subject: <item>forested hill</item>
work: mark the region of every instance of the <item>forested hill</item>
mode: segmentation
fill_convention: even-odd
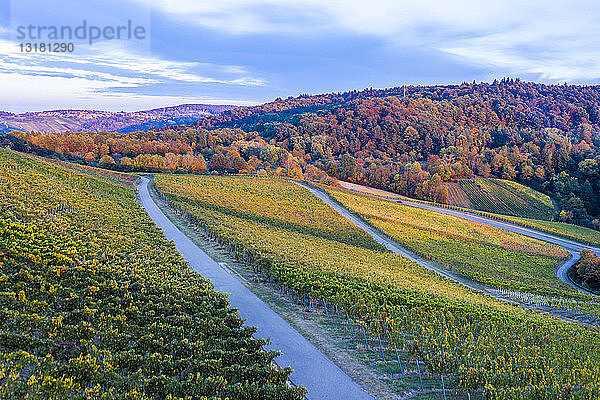
[[[35,112],[30,112],[19,114],[0,111],[0,132],[9,132],[13,130],[23,131],[60,132],[70,132],[83,131],[98,132],[102,131],[115,132],[129,132],[146,129],[194,122],[209,115],[213,115],[234,107],[227,105],[193,104],[182,104],[182,105],[130,112],[116,112],[97,110],[58,110]]]
[[[239,108],[198,121],[195,126],[205,128],[240,128],[247,132],[256,131],[266,140],[289,151],[296,157],[316,166],[341,179],[363,183],[422,198],[444,202],[447,196],[447,182],[476,175],[519,181],[545,192],[559,201],[561,220],[597,227],[600,210],[599,150],[600,142],[600,86],[548,85],[506,79],[492,83],[464,84],[457,86],[411,86],[379,90],[369,90],[281,99],[260,106]]]
[[[329,181],[325,172],[340,179],[368,185],[423,199],[455,204],[458,189],[484,180],[469,181],[465,178],[488,177],[516,181],[546,193],[555,200],[556,212],[549,210],[546,217],[599,229],[600,199],[600,86],[546,85],[506,79],[499,82],[428,87],[407,86],[381,90],[369,90],[281,99],[256,107],[240,107],[201,119],[193,124],[117,133],[83,131],[70,133],[14,132],[0,140],[18,149],[31,147],[40,151],[48,150],[61,157],[70,156],[92,165],[125,170],[159,170],[201,173],[210,172],[227,172],[272,173]],[[497,197],[488,192],[496,187],[479,187],[487,197]]]

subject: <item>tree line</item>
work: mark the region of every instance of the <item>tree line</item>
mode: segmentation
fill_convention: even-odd
[[[278,100],[261,106],[235,109],[197,122],[199,127],[210,128],[236,127],[248,132],[256,131],[265,139],[288,151],[295,157],[315,166],[340,179],[365,184],[424,199],[445,202],[449,193],[444,183],[473,176],[494,177],[518,181],[541,191],[556,199],[560,208],[557,219],[597,228],[600,211],[600,198],[596,195],[600,190],[600,125],[600,86],[546,85],[507,78],[493,83],[467,83],[451,86],[407,86],[405,95],[402,87],[380,90],[369,90]]]
[[[446,183],[475,176],[496,177],[520,182],[550,195],[559,205],[555,219],[598,229],[600,225],[600,160],[600,86],[546,85],[506,78],[492,83],[467,83],[444,86],[410,86],[378,90],[372,89],[281,99],[258,106],[236,108],[188,125],[121,134],[103,132],[55,134],[13,132],[15,136],[55,153],[74,155],[90,163],[124,169],[144,169],[176,171],[274,173],[331,182],[338,179],[364,184],[423,199],[446,203],[449,195]]]

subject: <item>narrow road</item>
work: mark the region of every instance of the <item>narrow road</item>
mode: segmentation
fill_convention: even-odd
[[[385,198],[386,192],[380,190],[381,194],[370,194],[373,196],[415,207],[437,212],[488,225],[540,240],[558,245],[562,247],[571,254],[571,258],[561,265],[556,272],[557,278],[581,291],[593,294],[597,294],[584,288],[572,281],[568,274],[569,268],[575,264],[580,258],[580,251],[584,249],[590,250],[600,257],[600,249],[547,233],[538,231],[515,224],[496,220],[475,214],[436,206],[435,205],[418,202],[413,201],[409,198],[391,193],[388,194],[401,199]],[[348,187],[344,186],[346,189],[365,194],[366,193],[360,190],[361,185],[353,184]]]
[[[485,292],[495,297],[506,301],[507,299],[499,294],[491,288],[461,277],[452,272],[438,267],[435,263],[411,253],[354,214],[347,209],[323,190],[302,182],[295,183],[304,187],[329,205],[335,210],[371,235],[375,240],[394,253],[401,255],[453,281],[473,289]],[[560,245],[571,254],[571,258],[562,265],[557,272],[558,278],[582,291],[587,291],[570,280],[567,274],[568,269],[580,258],[579,253],[581,249],[590,249],[600,256],[600,250],[572,241],[518,226],[463,212],[443,208],[421,203],[408,201],[404,198],[400,200],[392,200],[408,205],[446,214],[489,225]],[[379,197],[377,194],[372,196]]]
[[[403,199],[397,201],[403,204],[449,215],[484,224],[502,229],[540,240],[557,245],[562,247],[571,254],[571,258],[561,265],[556,272],[556,276],[562,281],[581,290],[591,293],[593,293],[577,285],[568,277],[568,269],[580,259],[580,251],[586,249],[591,251],[600,257],[600,249],[556,236],[554,235],[513,224],[502,221],[498,221],[493,219],[478,215],[445,208],[423,203]]]
[[[485,291],[485,287],[469,280],[462,279],[455,274],[439,267],[431,261],[416,255],[405,249],[389,238],[380,231],[369,224],[351,212],[340,203],[323,190],[299,181],[294,182],[308,190],[331,207],[340,214],[365,231],[376,241],[392,252],[400,255],[455,282],[459,283],[475,290]]]
[[[165,216],[151,197],[148,188],[149,179],[142,177],[138,189],[142,205],[156,225],[162,229],[168,240],[173,240],[178,250],[188,262],[191,267],[213,283],[216,289],[228,293],[230,304],[239,310],[241,316],[246,319],[248,324],[257,327],[256,337],[270,338],[271,344],[266,348],[281,351],[282,355],[278,357],[277,364],[284,366],[289,365],[294,371],[291,376],[291,380],[295,385],[307,387],[309,399],[354,400],[374,400],[371,396],[366,392],[344,372],[244,285],[239,278],[217,263],[198,247]]]

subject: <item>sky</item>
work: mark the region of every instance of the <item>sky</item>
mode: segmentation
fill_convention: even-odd
[[[397,86],[408,84],[457,84],[474,81],[491,81],[507,76],[547,83],[599,84],[600,77],[600,1],[511,0],[368,0],[85,0],[0,0],[0,111],[19,112],[58,109],[97,109],[129,111],[187,103],[251,105],[291,96]],[[21,51],[24,44],[55,43],[73,43],[73,52]],[[66,35],[85,24],[78,37]],[[64,36],[49,36],[52,28]],[[114,38],[119,27],[122,36]]]

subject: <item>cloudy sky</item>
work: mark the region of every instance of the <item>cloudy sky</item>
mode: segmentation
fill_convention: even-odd
[[[600,1],[449,0],[260,0],[254,1],[230,0],[0,0],[0,110],[18,112],[65,108],[90,108],[128,111],[191,102],[245,105],[265,102],[274,98],[373,87],[381,88],[406,84],[436,84],[487,81],[508,76],[549,83],[600,84]],[[47,36],[50,29],[41,31],[42,42],[74,42],[74,53],[21,52],[21,43],[37,42],[36,29],[40,27],[79,27],[85,20],[87,30],[91,25],[112,33],[118,26],[143,27],[143,38],[99,38],[89,45],[89,37],[57,40]],[[33,25],[33,38],[26,29]]]

